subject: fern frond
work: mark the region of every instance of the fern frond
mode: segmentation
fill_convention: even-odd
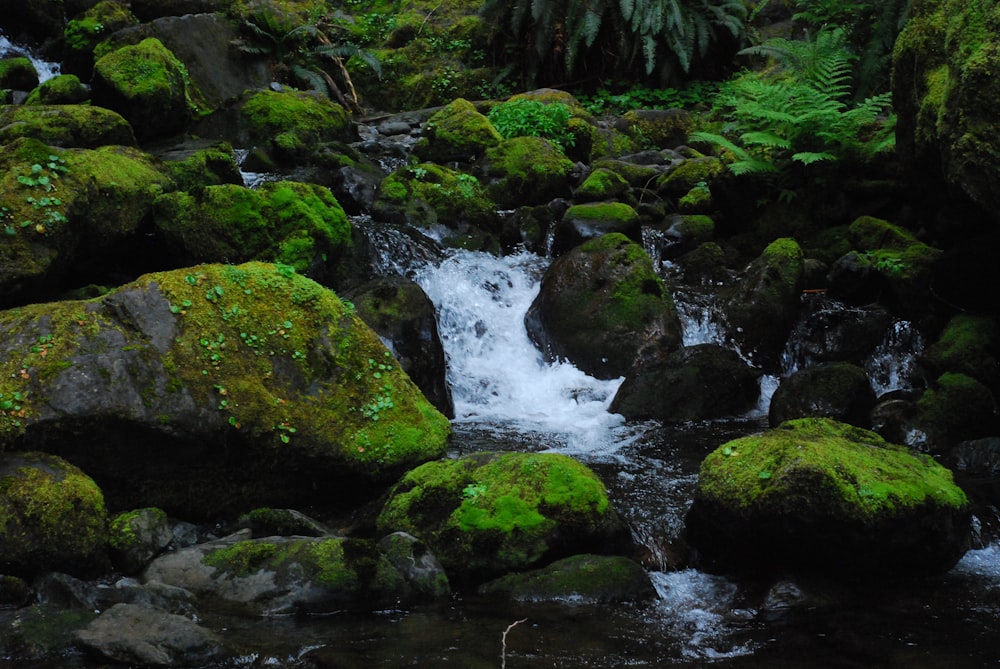
[[[772,163],[760,160],[740,160],[727,165],[727,168],[736,176],[743,176],[751,174],[755,174],[776,173],[780,171],[779,168]]]
[[[751,161],[749,153],[744,148],[737,145],[733,142],[723,135],[704,131],[698,131],[690,134],[688,140],[690,143],[705,143],[720,147],[731,152],[741,161]]]
[[[791,149],[791,142],[787,139],[771,132],[755,131],[744,133],[739,137],[742,143],[749,145],[753,145],[764,146],[772,148],[787,149]]]
[[[792,155],[792,160],[796,161],[805,165],[809,165],[817,162],[826,161],[835,161],[837,157],[832,154],[825,152],[799,152]]]

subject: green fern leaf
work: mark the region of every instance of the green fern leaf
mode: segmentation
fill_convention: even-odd
[[[774,148],[787,149],[791,149],[791,142],[787,139],[771,132],[753,131],[742,134],[740,137],[741,142],[748,145],[753,145],[764,146]]]
[[[835,161],[837,157],[832,154],[824,152],[799,152],[792,155],[792,159],[805,165],[809,165],[817,162],[826,161]]]

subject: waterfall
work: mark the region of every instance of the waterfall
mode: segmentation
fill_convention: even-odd
[[[425,266],[413,275],[437,308],[439,332],[448,359],[448,375],[455,405],[456,421],[491,426],[507,426],[578,446],[591,439],[606,443],[607,430],[623,423],[623,418],[606,410],[623,379],[601,380],[588,376],[566,361],[547,362],[528,337],[523,321],[529,307],[539,290],[539,282],[549,260],[526,251],[500,258],[483,252],[453,251],[439,264]]]
[[[60,64],[43,60],[29,49],[25,47],[14,44],[4,35],[0,32],[0,58],[6,58],[20,56],[25,56],[31,61],[35,68],[39,79],[40,84],[60,74]]]

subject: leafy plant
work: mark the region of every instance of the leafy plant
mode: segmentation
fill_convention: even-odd
[[[567,105],[559,102],[545,103],[534,99],[521,97],[515,98],[495,106],[488,112],[487,117],[501,135],[506,138],[525,136],[541,137],[547,139],[563,149],[573,146],[575,139],[567,125],[573,113]]]
[[[745,73],[728,82],[719,95],[717,106],[726,122],[720,133],[702,131],[691,134],[691,141],[708,143],[730,153],[729,168],[736,175],[786,172],[795,164],[803,166],[846,158],[865,160],[894,146],[893,117],[887,115],[890,108],[890,95],[886,93],[869,98],[858,104],[851,104],[851,64],[853,57],[845,48],[845,35],[841,29],[822,30],[814,40],[803,42],[775,39],[745,50],[741,53],[773,57],[780,65],[777,71]]]
[[[656,109],[693,108],[706,105],[716,97],[720,85],[715,82],[694,81],[679,89],[673,87],[655,88],[636,83],[619,92],[614,92],[613,87],[603,86],[590,95],[581,94],[576,96],[581,105],[593,115],[609,114],[618,115],[633,109]]]

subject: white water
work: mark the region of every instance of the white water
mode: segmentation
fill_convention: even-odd
[[[623,379],[603,380],[592,378],[566,362],[548,363],[527,336],[523,318],[539,289],[539,281],[548,261],[528,252],[500,258],[482,252],[456,251],[439,264],[419,270],[414,277],[437,307],[439,333],[448,359],[448,377],[455,405],[456,421],[506,425],[529,432],[547,433],[568,446],[607,443],[611,429],[624,423],[623,417],[608,412],[608,407]]]
[[[27,48],[13,43],[4,35],[0,32],[0,58],[5,58],[19,56],[25,56],[29,58],[36,69],[40,84],[60,74],[60,64],[43,60],[31,50]]]

